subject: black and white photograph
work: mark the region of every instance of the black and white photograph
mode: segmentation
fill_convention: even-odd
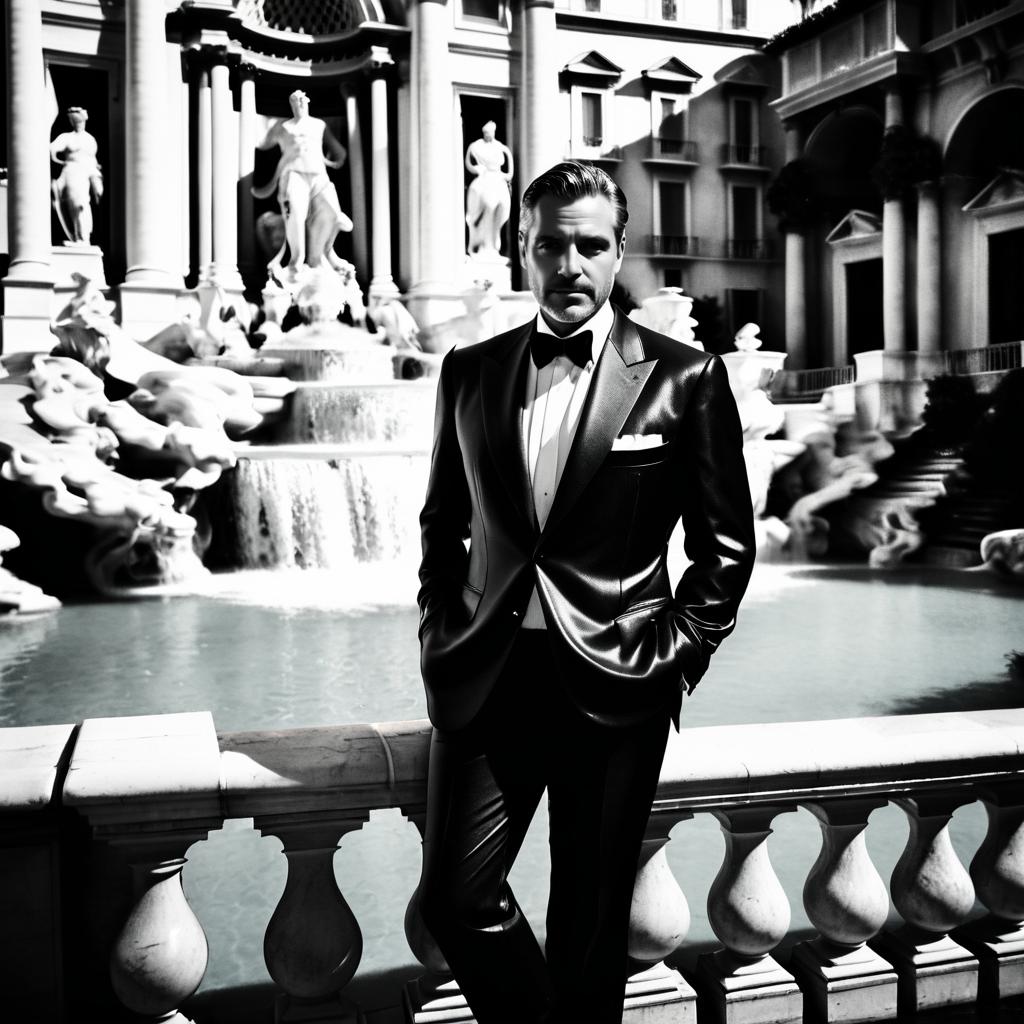
[[[3,0],[0,47],[0,1020],[36,1024],[1014,1024],[1024,1020],[1024,0]]]

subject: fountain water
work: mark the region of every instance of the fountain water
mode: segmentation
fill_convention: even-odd
[[[408,355],[377,342],[366,330],[339,324],[334,303],[314,287],[298,295],[307,322],[263,347],[262,356],[282,360],[284,372],[297,382],[289,418],[278,428],[272,443],[242,447],[231,486],[241,565],[246,568],[313,568],[344,571],[359,563],[413,563],[419,551],[418,513],[428,470],[436,378],[395,380],[395,366]]]

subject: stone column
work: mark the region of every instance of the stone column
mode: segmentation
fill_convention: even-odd
[[[135,328],[135,333],[142,337],[174,320],[177,294],[184,284],[171,270],[175,260],[170,248],[175,236],[169,227],[173,211],[168,211],[169,182],[166,131],[166,66],[165,5],[163,0],[131,0],[125,5],[126,209],[126,252],[128,268],[121,290],[122,322]]]
[[[196,226],[197,233],[196,270],[199,281],[204,283],[208,278],[213,258],[212,232],[213,212],[212,185],[212,99],[209,68],[197,68],[196,75]]]
[[[807,344],[806,273],[806,238],[800,230],[790,230],[785,233],[785,332],[788,361],[791,369],[805,369],[808,361]],[[797,125],[790,123],[785,126],[786,159],[787,163],[800,157],[803,147],[802,134]]]
[[[563,157],[563,146],[559,136],[560,119],[557,115],[559,101],[554,0],[522,0],[522,67],[521,78],[523,94],[522,115],[522,152],[517,161],[520,192],[538,175]]]
[[[254,200],[251,192],[255,163],[255,149],[257,140],[256,107],[254,69],[249,65],[242,65],[239,71],[239,86],[240,100],[238,154],[238,175],[236,198],[238,214],[237,245],[239,268],[243,276],[255,275],[257,269]]]
[[[388,128],[388,84],[387,73],[394,63],[387,48],[371,47],[371,64],[373,77],[371,84],[371,150],[372,172],[372,277],[369,288],[371,302],[398,296],[398,290],[392,276],[391,227],[391,189],[389,165],[390,146]],[[433,195],[421,180],[421,206],[428,207],[433,204]]]
[[[461,231],[461,224],[451,204],[451,183],[452,95],[448,49],[451,15],[444,0],[418,0],[413,10],[412,60],[417,99],[418,179],[419,198],[415,206],[418,221],[417,246],[413,284],[417,291],[429,291],[441,284],[448,290],[454,277],[450,240],[452,231]],[[378,203],[374,189],[374,207]]]
[[[941,269],[940,194],[938,182],[921,182],[918,186],[917,228],[917,287],[916,298],[918,329],[917,346],[919,353],[936,353],[940,351],[942,334]]]
[[[906,351],[906,219],[905,205],[903,198],[885,199],[883,207],[883,325],[884,351],[889,352],[902,352]],[[885,127],[887,131],[903,124],[902,98],[896,88],[890,88],[886,95],[886,116]]]
[[[238,226],[237,203],[238,159],[234,133],[235,129],[229,70],[223,53],[216,53],[210,72],[211,97],[213,232],[213,257],[210,278],[212,282],[241,296],[242,282],[238,272],[237,238]]]
[[[53,281],[50,265],[50,178],[48,126],[42,113],[46,108],[43,59],[42,21],[39,6],[34,0],[13,0],[5,5],[6,13],[8,111],[9,115],[7,143],[9,177],[7,194],[10,265],[8,275],[3,281],[4,303],[2,351],[48,351],[54,341],[48,330]]]
[[[367,194],[362,133],[357,93],[346,88],[343,92],[346,114],[347,142],[347,161],[350,183],[351,206],[353,259],[358,275],[365,279],[369,274],[368,243]]]

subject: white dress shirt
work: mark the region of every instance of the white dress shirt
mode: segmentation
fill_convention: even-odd
[[[579,367],[567,356],[558,356],[540,369],[529,359],[525,404],[521,419],[522,440],[528,474],[531,481],[534,510],[541,530],[545,526],[587,396],[595,367],[609,335],[614,319],[614,310],[607,300],[595,314],[569,336],[585,331],[593,332],[591,361],[584,367]],[[523,622],[523,628],[544,629],[545,623],[536,587],[534,588]],[[553,334],[539,312],[535,329],[542,334]]]

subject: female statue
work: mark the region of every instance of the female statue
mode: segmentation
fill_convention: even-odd
[[[496,122],[490,121],[482,126],[482,137],[472,142],[467,149],[464,166],[475,176],[468,188],[466,202],[467,209],[466,220],[469,227],[468,254],[496,255],[500,253],[502,228],[508,219],[511,209],[510,184],[514,171],[513,157],[508,147],[495,139]],[[501,170],[507,158],[508,171]]]
[[[52,184],[53,203],[62,226],[71,244],[89,245],[93,226],[91,201],[98,202],[103,193],[103,178],[97,159],[98,146],[95,138],[84,129],[89,115],[83,107],[71,106],[66,111],[73,130],[58,135],[50,145],[51,160],[61,166],[61,172]]]

